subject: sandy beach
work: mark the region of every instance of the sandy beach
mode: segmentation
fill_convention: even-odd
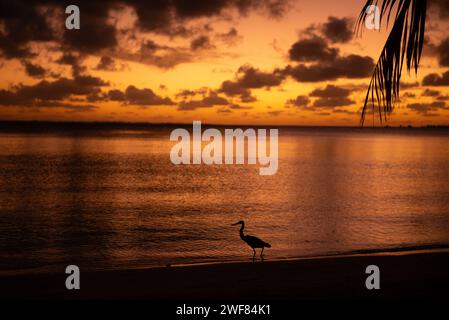
[[[81,289],[69,291],[65,287],[65,275],[62,269],[60,274],[13,275],[0,277],[1,299],[155,299],[160,300],[173,299],[182,300],[203,299],[207,300],[264,299],[280,300],[285,299],[357,299],[390,298],[396,299],[409,298],[447,298],[449,285],[449,250],[433,250],[431,251],[418,251],[341,256],[257,262],[219,263],[200,265],[177,266],[147,269],[92,272],[81,272]],[[365,267],[372,264],[380,267],[381,290],[367,290],[365,286]]]

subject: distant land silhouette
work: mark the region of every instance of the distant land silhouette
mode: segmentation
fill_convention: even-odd
[[[0,120],[0,132],[47,132],[70,131],[79,131],[83,132],[103,130],[143,130],[154,129],[167,130],[180,127],[189,129],[193,125],[190,123],[161,123],[139,122],[76,122],[54,121],[38,121],[4,120]],[[310,129],[318,128],[321,130],[348,130],[373,131],[371,130],[382,131],[387,129],[396,130],[408,130],[419,131],[423,130],[440,131],[445,131],[449,130],[449,125],[439,126],[434,125],[416,126],[399,126],[367,127],[361,128],[358,126],[304,126],[300,125],[296,126],[288,125],[256,125],[257,128]],[[251,127],[255,127],[254,124],[247,124],[243,125],[237,124],[207,124],[201,124],[206,128],[210,126],[221,128],[230,127],[238,127],[242,128]]]

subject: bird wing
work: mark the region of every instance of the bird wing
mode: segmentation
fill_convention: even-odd
[[[260,248],[264,247],[266,243],[262,240],[261,239],[254,236],[248,235],[246,235],[245,238],[245,242],[250,246],[254,248]]]

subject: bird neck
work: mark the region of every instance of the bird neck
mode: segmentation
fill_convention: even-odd
[[[243,234],[244,227],[244,224],[242,224],[240,230],[240,236],[243,240],[244,236],[244,232]]]

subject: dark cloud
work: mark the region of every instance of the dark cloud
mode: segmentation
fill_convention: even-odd
[[[129,85],[125,91],[126,100],[129,104],[145,106],[154,105],[172,105],[175,103],[171,99],[167,97],[163,98],[157,95],[149,88],[139,89],[132,85]]]
[[[89,112],[94,111],[99,108],[98,107],[90,104],[80,105],[66,104],[62,104],[61,107],[70,111],[71,112]]]
[[[183,99],[191,97],[198,95],[200,95],[204,96],[208,93],[210,89],[206,87],[204,87],[194,90],[188,90],[190,89],[183,90],[176,94],[176,98],[181,98]]]
[[[63,100],[76,96],[93,97],[100,92],[100,87],[108,85],[107,83],[98,78],[90,76],[80,76],[73,79],[62,78],[51,82],[45,80],[41,81],[34,85],[20,85],[15,87],[10,90],[0,90],[0,105],[9,106],[32,107],[57,107],[73,109],[88,110],[93,110],[93,106],[82,109],[86,106],[70,105]]]
[[[55,61],[60,64],[71,65],[75,65],[80,63],[81,57],[73,54],[67,53],[63,53],[60,58]]]
[[[46,70],[42,67],[40,66],[27,61],[23,61],[22,63],[25,68],[25,72],[26,72],[28,76],[37,78],[41,78],[45,76],[46,74]]]
[[[204,36],[200,36],[192,40],[190,45],[191,49],[195,51],[195,50],[204,49],[209,49],[214,48],[213,44],[210,41],[209,37],[202,35]]]
[[[180,0],[174,0],[171,5],[175,12],[176,16],[182,19],[191,18],[197,18],[206,16],[210,16],[219,15],[223,9],[228,6],[232,5],[231,1],[220,0],[216,1],[204,1]]]
[[[291,61],[304,62],[313,62],[335,60],[339,54],[339,49],[329,45],[329,42],[334,43],[345,43],[350,41],[353,37],[352,24],[351,19],[347,18],[339,18],[330,16],[325,23],[318,25],[311,25],[302,33],[306,35],[306,37],[294,43],[289,50],[289,57]]]
[[[221,92],[222,92],[228,96],[239,96],[241,101],[244,102],[253,102],[257,100],[253,95],[252,97],[251,91],[247,88],[242,87],[237,81],[230,81],[228,80],[223,82],[219,90]]]
[[[221,33],[217,34],[217,38],[223,42],[228,45],[233,45],[237,43],[242,37],[239,34],[237,29],[233,27],[226,33]]]
[[[32,1],[24,0],[2,1],[0,5],[0,20],[4,25],[4,32],[0,34],[0,48],[4,56],[8,58],[25,57],[33,54],[29,46],[31,41],[47,42],[54,41],[66,50],[74,50],[80,52],[93,53],[99,50],[113,47],[117,44],[115,27],[109,23],[109,12],[112,7],[117,5],[120,1],[94,1],[80,0],[76,2],[81,11],[81,28],[77,30],[69,30],[65,28],[65,8],[69,3],[49,0]]]
[[[351,105],[355,103],[355,102],[350,99],[346,97],[324,97],[318,99],[314,101],[313,106],[313,107],[320,108],[332,108]]]
[[[328,85],[322,89],[316,89],[311,92],[310,96],[319,98],[313,102],[313,107],[320,108],[332,108],[351,105],[355,102],[349,99],[350,91],[349,89],[338,87],[334,85]]]
[[[350,90],[332,85],[327,85],[325,88],[321,89],[317,89],[313,90],[310,94],[310,96],[314,97],[327,98],[335,98],[348,97],[350,93]]]
[[[227,108],[221,108],[217,110],[217,113],[223,113],[221,114],[226,115],[232,113],[233,113],[233,111]]]
[[[74,78],[74,83],[85,87],[98,87],[105,86],[109,85],[109,83],[101,79],[101,78],[88,75],[82,75]]]
[[[291,61],[300,62],[300,64],[287,66],[283,71],[285,75],[289,75],[299,82],[315,82],[336,80],[340,78],[364,78],[370,76],[374,68],[374,62],[372,58],[368,56],[352,55],[342,56],[338,48],[330,46],[328,42],[335,43],[344,43],[350,41],[353,35],[351,28],[351,19],[347,18],[339,18],[330,16],[325,24],[317,25],[310,25],[304,32],[306,38],[301,39],[294,43],[289,50],[289,57]]]
[[[264,11],[268,13],[271,17],[278,18],[284,15],[291,7],[292,0],[254,0],[250,1],[246,0],[248,2],[253,2],[253,6],[255,4],[261,6],[262,11]]]
[[[245,65],[240,67],[237,73],[237,83],[246,88],[267,88],[280,85],[280,84],[284,79],[284,77],[280,70],[276,70],[273,72],[263,72],[258,69],[253,67],[249,65]]]
[[[65,51],[74,51],[91,54],[108,49],[114,49],[117,45],[118,32],[110,16],[111,10],[121,8],[125,5],[133,8],[137,15],[137,27],[144,31],[150,31],[171,36],[190,36],[194,34],[186,24],[199,18],[209,18],[223,14],[228,10],[244,15],[251,11],[258,11],[271,16],[280,16],[285,12],[290,0],[226,0],[208,1],[186,0],[157,0],[153,1],[135,0],[114,0],[102,1],[80,0],[76,2],[81,11],[81,28],[77,30],[68,30],[64,28],[65,8],[69,3],[53,0],[15,0],[15,1],[0,1],[0,22],[2,26],[0,34],[0,52],[3,57],[10,58],[24,58],[34,55],[30,48],[30,41],[46,42],[54,41]],[[229,36],[233,36],[232,32]]]
[[[107,94],[107,98],[112,101],[126,101],[126,98],[125,93],[122,92],[122,91],[115,89],[113,90],[109,90]]]
[[[157,43],[152,40],[148,40],[141,44],[141,52],[143,53],[147,52],[152,53],[156,52],[158,50],[168,48],[163,46],[157,44]]]
[[[323,88],[318,88],[312,91],[308,96],[304,95],[300,95],[293,99],[287,101],[287,106],[293,106],[298,107],[304,110],[317,110],[324,108],[332,108],[346,106],[354,104],[355,102],[348,98],[351,92],[349,89],[339,87],[332,85],[328,85]],[[310,97],[317,98],[311,103]]]
[[[209,96],[206,97],[202,99],[202,102],[207,105],[225,105],[229,104],[229,101],[225,98],[219,96],[215,93],[210,93]]]
[[[299,95],[294,99],[292,99],[287,101],[287,105],[296,106],[294,107],[303,108],[308,108],[309,106],[310,100],[308,96],[304,95]]]
[[[178,106],[178,110],[183,111],[190,111],[195,110],[199,108],[204,108],[213,107],[213,105],[207,105],[201,102],[203,101],[200,100],[193,100],[189,101],[184,101],[180,102]]]
[[[290,60],[295,61],[301,62],[324,61],[334,60],[337,56],[339,51],[338,49],[329,47],[325,39],[321,37],[317,36],[312,36],[314,37],[299,40],[293,44],[289,51],[289,56]]]
[[[374,67],[374,62],[372,58],[368,56],[350,55],[348,56],[338,57],[335,59],[330,61],[309,65],[301,64],[294,66],[288,66],[284,71],[284,73],[289,75],[299,82],[315,82],[335,80],[339,78],[364,78],[370,76]]]
[[[439,15],[441,18],[445,18],[449,17],[449,1],[447,0],[433,0],[428,2],[430,3],[428,4],[435,6]]]
[[[70,104],[66,102],[54,101],[35,101],[33,104],[19,105],[19,107],[32,108],[61,108],[73,113],[76,112],[89,112],[94,111],[99,108],[98,107],[94,105],[90,104]],[[0,95],[1,97],[1,92]]]
[[[32,55],[30,51],[29,50],[28,46],[21,44],[16,44],[9,39],[7,34],[4,34],[4,33],[0,31],[0,44],[1,56],[7,59],[16,58],[24,58],[29,57]]]
[[[224,106],[229,105],[229,101],[225,98],[221,97],[215,92],[211,90],[208,95],[203,98],[200,100],[196,100],[184,101],[180,102],[178,106],[178,110],[187,111],[196,110],[194,109],[203,108],[208,108],[216,106]]]
[[[9,90],[0,90],[0,105],[7,106],[41,108],[60,108],[65,109],[71,112],[80,112],[93,111],[99,107],[89,104],[74,104],[70,102],[78,102],[86,100],[90,102],[103,100],[100,88],[108,85],[108,83],[99,78],[87,75],[74,77],[73,79],[61,78],[52,82],[44,80],[32,85],[18,85]]]
[[[300,95],[293,99],[287,101],[287,106],[294,106],[300,108],[304,110],[315,110],[323,108],[332,108],[351,105],[355,102],[348,98],[351,92],[348,88],[343,88],[332,85],[327,85],[326,87],[314,89],[308,96],[304,95]],[[311,103],[310,97],[317,98]]]
[[[245,103],[249,103],[257,101],[257,98],[254,96],[252,94],[250,90],[247,90],[247,91],[240,95],[240,102]]]
[[[425,86],[449,86],[449,71],[447,71],[440,75],[436,73],[429,74],[423,78],[422,84]]]
[[[185,26],[186,21],[193,20],[204,17],[212,17],[221,15],[226,10],[233,10],[237,12],[241,15],[245,15],[252,10],[256,10],[275,17],[281,16],[287,9],[290,0],[221,0],[211,1],[181,0],[163,1],[165,0],[151,1],[136,0],[132,1],[123,1],[134,8],[137,14],[138,19],[137,24],[142,30],[155,32],[172,36],[186,36],[191,35],[191,31]]]
[[[192,62],[199,57],[198,51],[194,52],[193,48],[187,47],[171,47],[167,45],[162,45],[158,44],[152,40],[147,40],[141,44],[140,50],[137,54],[123,53],[118,57],[124,59],[152,65],[165,69],[169,69],[183,63]],[[203,45],[199,42],[195,42],[193,46],[198,50]],[[204,47],[207,47],[209,43],[203,43]],[[212,44],[210,44],[210,48],[213,48]],[[207,42],[208,36],[206,40]]]
[[[107,4],[102,2],[90,1],[79,5],[82,14],[81,15],[81,25],[80,29],[69,30],[65,28],[62,41],[63,46],[68,50],[74,50],[80,52],[92,54],[93,53],[98,53],[100,50],[114,48],[117,44],[116,28],[108,22],[109,13]]]
[[[134,8],[138,18],[137,23],[138,26],[145,31],[151,31],[163,33],[167,33],[173,23],[174,17],[171,3],[168,1],[159,0],[148,2],[150,1],[140,1],[136,0],[138,1],[133,1],[132,7]]]
[[[185,98],[196,95],[197,94],[194,90],[190,90],[186,89],[176,94],[177,99],[178,98]]]
[[[439,115],[434,112],[444,109],[448,109],[446,106],[445,102],[441,101],[435,101],[437,102],[427,103],[412,103],[407,105],[407,108],[414,111],[419,114],[428,116],[431,115],[433,116],[437,115]]]
[[[110,71],[115,71],[117,70],[115,60],[112,58],[108,56],[102,56],[100,60],[95,69],[97,70]]]
[[[223,82],[219,90],[219,91],[224,93],[228,96],[240,96],[240,100],[243,102],[252,102],[256,100],[251,94],[250,89],[268,88],[280,85],[285,78],[285,76],[282,71],[277,69],[272,72],[264,72],[249,65],[244,65],[239,68],[236,74],[236,80],[231,81],[229,80]]]
[[[224,9],[233,8],[237,9],[240,14],[246,14],[251,10],[260,10],[272,16],[278,16],[283,15],[290,1],[280,0],[225,0],[207,1],[185,0],[174,0],[173,5],[177,16],[183,19],[188,18],[195,18],[209,16],[215,16],[221,14]]]
[[[342,114],[353,115],[359,114],[359,112],[355,111],[348,110],[339,108],[335,109],[331,112],[338,114],[338,113]]]
[[[410,92],[405,92],[402,94],[402,98],[415,98],[416,96],[414,93]]]
[[[74,77],[78,76],[86,70],[86,68],[82,64],[84,57],[82,56],[69,53],[63,53],[60,57],[60,58],[56,60],[56,63],[63,65],[67,65],[71,66],[72,70],[72,74]]]
[[[423,96],[430,97],[435,97],[440,96],[440,91],[436,90],[428,89],[428,88],[424,90],[421,95]]]
[[[332,42],[335,43],[345,43],[350,41],[353,36],[352,23],[351,19],[347,18],[340,18],[329,16],[327,22],[323,24],[321,30],[324,36]]]
[[[31,1],[0,1],[0,23],[3,26],[0,30],[0,51],[3,57],[8,59],[13,58],[23,58],[35,55],[30,49],[29,44],[32,41],[45,42],[55,40],[55,36],[48,23],[46,17],[49,12],[47,8],[39,8]]]
[[[86,101],[91,102],[96,102],[103,101],[104,99],[104,98],[100,91],[86,95]]]
[[[402,82],[401,81],[400,86],[403,89],[407,89],[416,88],[420,86],[419,82]]]
[[[113,89],[104,94],[100,94],[99,96],[102,100],[106,100],[120,102],[124,105],[153,106],[156,105],[174,105],[174,102],[170,98],[166,97],[162,97],[154,93],[154,91],[148,88],[139,89],[132,85],[129,85],[124,92],[117,89]]]
[[[276,117],[282,114],[284,112],[281,110],[277,110],[273,111],[268,111],[267,113],[272,116]]]
[[[233,104],[229,105],[229,108],[235,110],[246,110],[253,109],[253,107],[249,106],[244,106],[237,104]]]
[[[39,100],[61,100],[69,97],[72,95],[78,95],[85,96],[99,91],[99,87],[108,85],[102,79],[90,76],[80,76],[73,79],[62,78],[51,82],[44,80],[34,85],[29,86],[23,85],[18,87],[16,94],[20,97],[28,101]]]
[[[251,89],[261,88],[268,87],[266,88],[279,85],[283,81],[284,77],[281,72],[277,71],[273,72],[263,72],[258,69],[248,65],[244,65],[239,68],[236,75],[237,80],[235,82],[240,88]]]
[[[440,66],[449,67],[449,38],[444,39],[437,48],[438,57]]]

